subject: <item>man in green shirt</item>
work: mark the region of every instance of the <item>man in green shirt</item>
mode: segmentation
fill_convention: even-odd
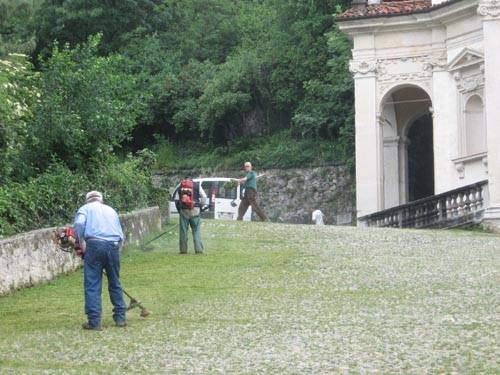
[[[263,221],[269,221],[268,217],[259,205],[257,201],[257,175],[253,170],[251,162],[247,162],[243,165],[247,176],[239,179],[239,182],[245,190],[244,196],[239,206],[238,211],[238,220],[242,220],[249,206],[251,206],[254,211],[259,217]]]

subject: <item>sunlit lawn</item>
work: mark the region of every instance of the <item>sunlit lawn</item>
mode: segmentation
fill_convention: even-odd
[[[114,328],[108,294],[104,292],[104,332],[86,332],[79,327],[84,322],[82,276],[80,271],[42,286],[25,290],[0,299],[0,373],[196,373],[240,373],[319,374],[368,372],[419,373],[500,373],[499,355],[500,329],[500,238],[494,235],[466,232],[380,230],[205,221],[203,229],[207,256],[177,255],[177,233],[161,238],[150,253],[131,248],[122,258],[122,275],[124,287],[154,313],[148,319],[140,319],[138,309],[128,312],[129,326],[125,329]]]

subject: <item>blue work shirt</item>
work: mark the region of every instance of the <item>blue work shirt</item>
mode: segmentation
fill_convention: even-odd
[[[96,201],[83,205],[77,212],[75,216],[74,226],[77,236],[80,241],[91,237],[114,242],[123,241],[124,237],[122,229],[118,215],[114,209],[100,202]]]

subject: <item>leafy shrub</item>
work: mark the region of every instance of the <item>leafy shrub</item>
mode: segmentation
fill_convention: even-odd
[[[119,162],[116,161],[98,171],[93,178],[95,189],[102,191],[105,200],[111,205],[125,212],[138,208],[142,208],[157,203],[155,196],[156,191],[152,182],[151,169],[155,161],[154,154],[147,150],[143,150],[134,156],[129,154],[124,162]]]

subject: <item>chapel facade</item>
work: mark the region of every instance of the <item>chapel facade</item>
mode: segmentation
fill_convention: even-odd
[[[350,68],[355,80],[356,174],[357,214],[359,218],[469,186],[481,186],[481,221],[498,227],[500,223],[500,0],[354,0],[352,8],[337,18],[338,27],[352,38],[354,45]],[[476,201],[477,195],[467,193],[464,197],[450,200],[448,204],[460,205],[460,199],[469,205],[465,209],[475,208],[466,201]]]

